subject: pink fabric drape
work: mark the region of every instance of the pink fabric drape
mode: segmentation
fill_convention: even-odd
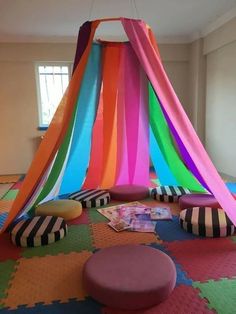
[[[116,180],[115,185],[121,185],[129,183],[128,161],[127,138],[126,134],[125,115],[125,73],[124,56],[125,58],[124,51],[124,44],[121,50],[121,55],[119,75],[118,93],[117,98],[117,161],[116,176]]]
[[[122,23],[133,48],[137,55],[140,62],[155,90],[165,111],[182,141],[185,147],[201,175],[210,189],[233,223],[236,225],[236,203],[232,196],[226,187],[206,152],[189,120],[182,107],[169,81],[162,64],[160,58],[153,47],[148,36],[146,25],[142,22],[122,18]]]
[[[130,44],[123,44],[121,52],[121,61],[118,92],[117,111],[117,176],[116,185],[126,184],[149,185],[149,133],[148,100],[148,84],[147,79],[133,50]]]
[[[137,185],[142,185],[149,186],[150,181],[149,178],[149,119],[148,96],[148,83],[147,78],[144,72],[141,67],[139,67],[140,71],[140,109],[139,118],[138,139],[137,156],[135,173],[133,183]]]
[[[139,64],[138,60],[132,48],[128,44],[124,46],[124,66],[126,75],[125,76],[125,122],[126,133],[128,145],[128,163],[129,179],[129,183],[132,184],[134,180],[135,168],[136,168],[137,154],[138,141],[139,125],[140,101],[140,85]]]

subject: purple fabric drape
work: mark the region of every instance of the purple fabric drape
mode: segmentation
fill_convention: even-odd
[[[87,46],[91,30],[91,23],[92,22],[88,21],[84,23],[80,28],[77,41],[77,45],[75,57],[74,59],[73,72],[73,74],[75,70],[85,49]]]

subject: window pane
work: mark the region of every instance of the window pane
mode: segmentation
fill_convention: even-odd
[[[39,83],[40,113],[40,119],[42,126],[46,126],[50,123],[53,116],[68,85],[69,81],[69,66],[62,66],[54,65],[56,66],[49,65],[51,66],[38,66]]]
[[[62,66],[62,73],[68,73],[68,67],[64,66]]]

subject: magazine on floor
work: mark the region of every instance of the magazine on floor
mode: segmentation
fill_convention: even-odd
[[[147,206],[141,203],[136,201],[137,202],[131,202],[123,204],[116,205],[105,208],[98,208],[97,211],[104,216],[110,220],[114,220],[117,218],[126,216],[136,213],[145,213],[145,208],[146,210]]]
[[[151,220],[172,220],[172,215],[170,209],[171,208],[165,207],[166,208],[158,207],[153,207],[151,208],[151,212],[150,214]]]
[[[139,202],[129,202],[131,203],[121,204],[105,208],[100,208],[96,210],[111,221],[107,224],[113,229],[118,232],[125,230],[141,232],[155,232],[156,224],[158,220],[172,220],[172,215],[169,207],[150,207]]]

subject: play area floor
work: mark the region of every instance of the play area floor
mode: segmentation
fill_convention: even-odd
[[[177,204],[168,204],[174,216],[173,221],[163,221],[157,223],[156,234],[124,231],[116,234],[107,224],[108,220],[94,209],[84,210],[82,216],[70,222],[68,234],[63,240],[47,246],[35,248],[19,248],[11,244],[8,233],[0,236],[0,314],[88,314],[169,314],[190,314],[211,313],[232,314],[236,312],[236,236],[216,239],[202,238],[187,233],[180,228],[178,221],[178,215],[179,209]],[[167,253],[174,261],[177,271],[177,281],[175,289],[167,300],[159,305],[150,309],[139,311],[124,311],[108,308],[98,303],[89,297],[84,290],[81,281],[83,264],[92,254],[101,248],[128,243],[147,245]],[[4,218],[18,192],[21,182],[16,182],[0,202],[0,219]],[[157,201],[146,199],[144,204],[157,206]]]

